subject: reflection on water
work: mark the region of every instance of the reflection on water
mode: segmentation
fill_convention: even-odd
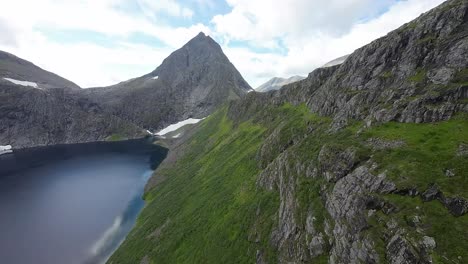
[[[126,235],[131,229],[138,214],[144,205],[141,195],[144,189],[144,185],[151,175],[153,171],[147,171],[144,175],[132,200],[128,204],[126,208],[121,215],[118,215],[115,219],[113,223],[92,246],[90,251],[91,257],[85,263],[105,263],[112,253],[123,241]]]
[[[140,142],[106,144],[95,143],[43,148],[18,152],[8,157],[0,156],[0,263],[45,263],[49,264],[60,263],[103,263],[121,243],[132,227],[137,216],[144,204],[141,198],[144,186],[151,173],[150,159],[155,167],[165,156],[166,150]]]

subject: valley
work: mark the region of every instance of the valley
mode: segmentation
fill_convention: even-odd
[[[468,261],[468,8],[467,0],[449,0],[350,53],[343,51],[330,62],[323,61],[308,74],[291,74],[291,68],[273,78],[254,90],[225,54],[235,54],[235,62],[245,62],[246,52],[237,39],[222,39],[218,30],[211,36],[201,32],[173,52],[150,73],[109,86],[85,88],[6,52],[0,52],[0,210],[7,213],[0,218],[0,259],[12,263],[107,263],[112,264],[191,263],[464,263]],[[266,57],[268,47],[258,47],[249,42],[247,47],[259,53],[248,63],[251,71]],[[281,69],[288,65],[274,64],[267,67]],[[284,53],[281,46],[270,47]]]

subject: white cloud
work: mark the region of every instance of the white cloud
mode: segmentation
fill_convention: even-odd
[[[315,68],[337,57],[347,54],[394,29],[444,1],[442,0],[326,0],[285,0],[272,2],[268,0],[226,0],[232,9],[228,14],[214,15],[209,26],[199,23],[184,27],[171,25],[158,18],[162,14],[187,22],[197,14],[176,0],[138,0],[137,8],[145,13],[129,12],[125,7],[136,2],[129,0],[14,0],[0,0],[1,11],[0,16],[0,49],[10,52],[75,82],[84,87],[108,85],[147,73],[155,68],[174,50],[202,31],[220,41],[226,54],[254,88],[274,76],[306,75]],[[51,40],[44,32],[71,30],[91,31],[111,37],[114,42],[104,46],[85,39],[77,42],[63,42]],[[130,43],[127,38],[136,32],[158,38],[162,43],[154,46]],[[203,6],[212,7],[214,0],[190,0]],[[247,43],[248,46],[231,45],[232,41]]]
[[[38,0],[34,1],[20,0],[12,1],[0,0],[0,5],[3,9],[0,13],[0,33],[4,33],[0,42],[0,49],[14,54],[62,76],[84,87],[109,85],[142,75],[153,70],[176,48],[180,47],[201,31],[210,32],[208,28],[200,23],[187,27],[175,27],[150,21],[145,18],[126,13],[117,8],[127,0],[92,0],[72,1]],[[120,42],[102,46],[84,39],[74,43],[53,41],[44,34],[42,30],[51,31],[81,30],[95,32],[120,39]],[[129,43],[125,39],[133,33],[143,33],[160,39],[164,44],[163,46],[140,45]],[[168,11],[170,4],[157,12]],[[185,12],[183,8],[178,11],[183,16]]]
[[[159,0],[155,1],[151,0],[137,0],[137,2],[141,8],[145,11],[146,14],[154,18],[156,17],[155,14],[162,12],[171,16],[190,18],[192,17],[194,13],[191,9],[182,6],[174,0]]]
[[[306,75],[314,69],[333,59],[352,52],[356,49],[389,32],[443,2],[445,0],[410,0],[395,2],[385,12],[381,12],[383,6],[375,4],[390,1],[346,0],[313,1],[307,0],[292,0],[279,2],[275,5],[266,5],[268,1],[228,0],[233,9],[229,14],[216,16],[212,20],[218,38],[226,40],[224,48],[229,57],[252,86],[256,87],[274,76]],[[245,41],[255,46],[273,48],[271,53],[256,53],[246,48],[230,48],[229,40]],[[274,48],[280,45],[277,39],[281,40],[281,44],[285,46],[287,50],[286,54],[279,55]],[[365,14],[374,14],[379,13],[375,18],[364,17]]]

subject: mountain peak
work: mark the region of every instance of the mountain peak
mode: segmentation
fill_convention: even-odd
[[[222,50],[220,45],[208,35],[207,35],[203,32],[201,32],[193,38],[184,45],[185,48],[189,47],[193,49],[196,53],[200,51],[200,49],[204,50],[208,49],[212,52],[215,50],[222,53]]]
[[[155,129],[164,127],[169,124],[190,118],[202,118],[208,116],[227,101],[240,98],[252,89],[223,52],[221,47],[210,37],[201,32],[180,48],[173,52],[152,72],[141,77],[119,84],[108,89],[96,89],[90,96],[104,108],[113,113],[142,127]],[[127,106],[122,110],[122,105]]]
[[[205,38],[209,36],[207,35],[202,31],[200,32],[199,33],[195,38]]]

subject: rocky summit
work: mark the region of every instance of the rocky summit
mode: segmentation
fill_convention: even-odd
[[[189,118],[203,118],[228,101],[240,98],[252,89],[222,51],[221,47],[210,37],[201,32],[181,48],[173,53],[163,61],[161,65],[152,72],[141,77],[129,80],[113,86],[93,89],[85,89],[88,96],[108,112],[150,130],[158,130],[172,123]]]
[[[280,91],[265,93],[251,93],[220,109],[172,145],[169,155],[150,180],[145,197],[147,202],[134,229],[110,259],[110,263],[238,263],[466,263],[468,239],[467,149],[468,111],[468,0],[450,0],[385,36],[355,51],[341,64],[314,70],[306,79],[284,86]]]

